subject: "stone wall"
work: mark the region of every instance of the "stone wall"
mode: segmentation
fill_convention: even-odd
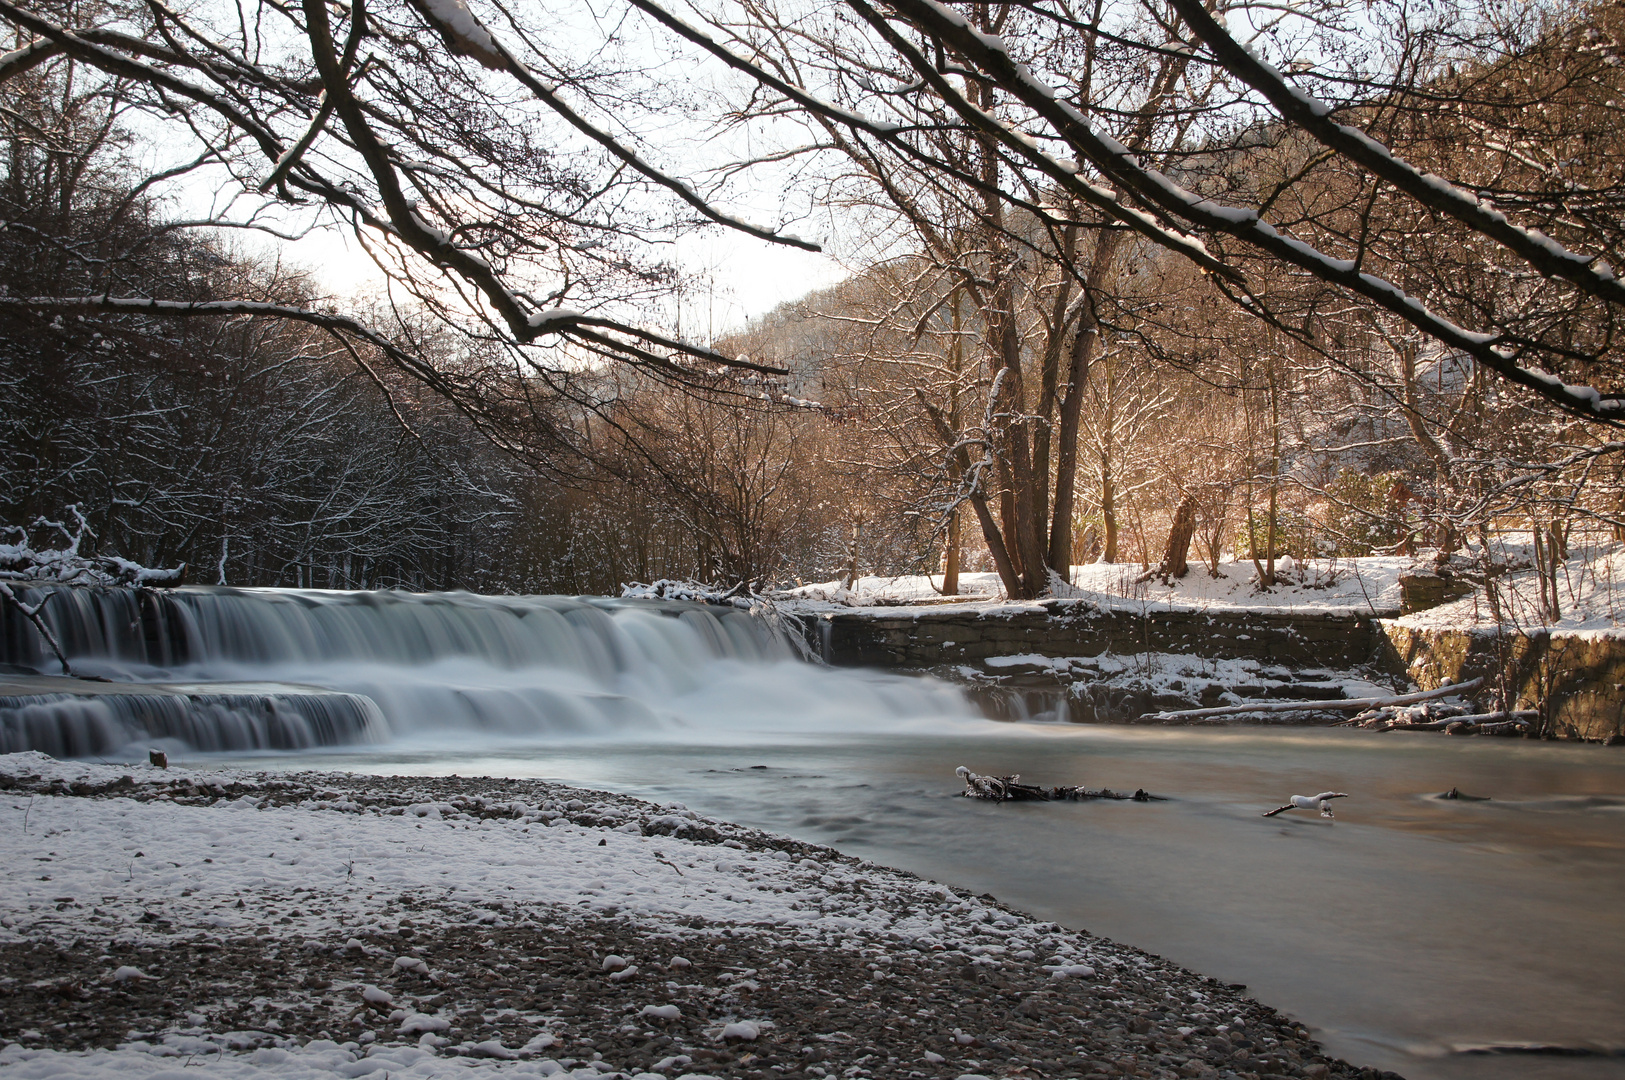
[[[1184,653],[1219,659],[1250,659],[1292,666],[1345,667],[1370,663],[1377,655],[1381,633],[1372,617],[1339,612],[1262,613],[1105,609],[1083,600],[1055,600],[984,608],[954,607],[946,610],[870,608],[800,615],[810,644],[829,662],[841,666],[931,667],[1023,653],[1055,657],[1148,652]]]
[[[1404,675],[1425,690],[1482,676],[1491,688],[1502,670],[1515,708],[1545,708],[1545,730],[1560,737],[1600,740],[1625,735],[1625,637],[1593,633],[1489,633],[1415,628],[1396,620],[1342,612],[1300,611],[1285,613],[1106,609],[1079,599],[990,607],[864,608],[798,615],[811,646],[833,665],[926,668],[1025,654],[1053,657],[1088,657],[1108,653],[1177,653],[1216,659],[1246,659],[1293,668],[1345,668],[1368,665],[1392,675]],[[1493,690],[1479,692],[1477,702],[1486,709],[1500,707]]]
[[[1543,719],[1547,732],[1563,737],[1602,741],[1625,734],[1625,638],[1594,632],[1504,632],[1425,629],[1405,625],[1402,620],[1381,623],[1382,664],[1396,672],[1403,671],[1423,689],[1433,689],[1446,683],[1484,678],[1486,687],[1475,696],[1487,708],[1499,708],[1496,691],[1503,671],[1507,694],[1514,708],[1537,709],[1548,703]]]

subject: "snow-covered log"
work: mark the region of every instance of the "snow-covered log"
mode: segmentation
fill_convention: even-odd
[[[1170,723],[1200,721],[1218,717],[1267,712],[1349,712],[1407,704],[1462,694],[1477,688],[1484,681],[1480,678],[1427,691],[1388,697],[1374,697],[1334,700],[1307,700],[1260,702],[1151,714],[1143,719]]]

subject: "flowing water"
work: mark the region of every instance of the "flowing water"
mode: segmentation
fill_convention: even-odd
[[[1419,1078],[1625,1077],[1625,967],[1625,751],[1589,746],[1318,729],[1205,729],[994,723],[980,718],[954,689],[929,680],[798,664],[753,619],[694,608],[552,598],[504,599],[196,590],[172,594],[161,613],[84,598],[53,605],[78,666],[121,680],[164,684],[188,702],[210,687],[273,701],[284,726],[324,690],[377,704],[359,735],[312,723],[282,751],[239,716],[234,746],[259,752],[208,758],[271,767],[546,777],[629,792],[791,834],[977,890],[1039,915],[1137,945],[1227,981],[1311,1024],[1334,1054]],[[994,805],[958,798],[957,764],[1043,783],[1150,789],[1168,802]],[[12,746],[42,733],[50,715],[69,727],[84,721],[33,694],[37,681],[16,678],[0,695],[0,730]],[[1262,819],[1287,794],[1346,790],[1333,821],[1303,811]],[[145,754],[133,709],[112,693],[100,737],[121,731]],[[39,644],[11,625],[3,657],[46,670]],[[1440,800],[1448,788],[1482,799]]]

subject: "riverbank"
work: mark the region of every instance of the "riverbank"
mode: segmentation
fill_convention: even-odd
[[[59,763],[36,753],[0,756],[3,809],[11,818],[0,845],[12,873],[0,901],[0,1068],[17,1077],[151,1076],[185,1064],[188,1075],[447,1076],[506,1073],[591,1077],[964,1076],[1375,1077],[1322,1054],[1299,1025],[1223,986],[1131,948],[1033,919],[996,903],[818,847],[632,798],[533,781],[137,768]]]
[[[1478,715],[1524,710],[1535,715],[1527,733],[1541,738],[1625,743],[1625,630],[1619,627],[1612,583],[1625,555],[1611,550],[1574,561],[1560,620],[1544,625],[1537,616],[1527,570],[1499,579],[1494,604],[1468,584],[1434,574],[1432,560],[1380,557],[1290,564],[1290,574],[1270,590],[1257,588],[1250,564],[1223,562],[1216,577],[1201,567],[1174,581],[1142,580],[1136,567],[1073,567],[1073,584],[1056,583],[1054,597],[1018,603],[1001,600],[991,575],[968,575],[966,597],[933,597],[929,578],[862,579],[846,590],[831,582],[790,591],[781,605],[800,622],[808,646],[831,665],[924,670],[965,686],[988,714],[1001,719],[1051,719],[1081,722],[1159,722],[1163,712],[1260,703],[1271,711],[1235,714],[1232,723],[1326,724],[1326,713],[1275,711],[1281,701],[1374,697],[1476,682],[1472,698],[1457,711]],[[1440,586],[1426,610],[1409,610],[1429,582]]]

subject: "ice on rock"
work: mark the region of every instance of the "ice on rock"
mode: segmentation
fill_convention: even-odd
[[[389,993],[374,985],[368,984],[363,987],[361,994],[363,1001],[371,1005],[388,1006],[393,1004],[392,997]]]
[[[687,969],[692,967],[691,962],[682,956],[674,956],[668,963],[668,967],[679,970]]]
[[[671,1069],[682,1068],[692,1063],[692,1058],[685,1054],[665,1057],[652,1065],[651,1069],[657,1073],[663,1073]]]
[[[1096,974],[1095,968],[1086,964],[1062,964],[1060,965],[1046,965],[1044,969],[1050,971],[1052,978],[1060,979],[1069,978],[1090,978]]]
[[[393,966],[395,970],[413,972],[421,974],[427,973],[428,967],[425,961],[420,958],[411,956],[400,956],[394,961]]]
[[[126,965],[118,967],[112,974],[111,979],[115,982],[123,982],[131,980],[143,980],[153,978],[135,967]]]
[[[722,1030],[721,1036],[724,1041],[754,1041],[760,1036],[760,1029],[756,1023],[749,1021],[737,1021],[725,1025]]]
[[[499,1040],[487,1040],[469,1045],[465,1043],[467,1051],[473,1056],[491,1058],[503,1060],[515,1060],[518,1055],[512,1050],[503,1045]]]
[[[399,1034],[433,1033],[448,1030],[451,1026],[449,1021],[442,1018],[421,1013],[412,1013],[402,1019],[397,1029]]]
[[[941,1064],[947,1061],[945,1057],[933,1051],[925,1050],[922,1056],[925,1061],[930,1064]]]
[[[621,956],[613,954],[610,954],[605,956],[601,964],[601,970],[608,972],[613,972],[622,970],[628,967],[629,961]]]
[[[681,1018],[681,1012],[678,1006],[671,1004],[659,1005],[661,1006],[647,1005],[640,1010],[639,1016],[643,1017],[669,1021]]]
[[[611,973],[608,977],[610,982],[617,983],[622,982],[632,978],[638,974],[638,967],[635,965],[630,965],[622,969]]]

